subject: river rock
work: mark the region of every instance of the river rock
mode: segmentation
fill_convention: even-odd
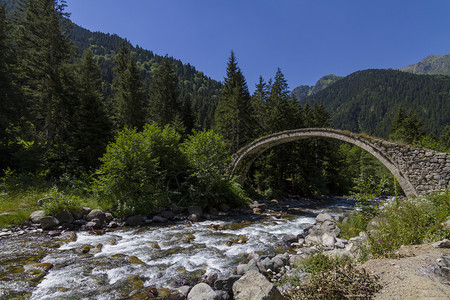
[[[177,204],[173,203],[171,203],[168,208],[171,211],[176,214],[178,214],[182,213],[185,209],[185,207],[178,206]]]
[[[191,287],[186,285],[184,286],[178,287],[176,290],[182,295],[185,297],[187,297],[191,288]]]
[[[155,215],[152,219],[153,222],[162,223],[169,221],[165,218],[159,215]]]
[[[322,242],[323,245],[327,247],[334,248],[336,241],[336,237],[334,235],[327,232],[325,232],[322,236],[321,238]]]
[[[335,222],[334,218],[331,215],[327,214],[320,214],[318,215],[317,215],[315,220],[317,223],[321,223],[325,221],[330,221]]]
[[[69,224],[73,222],[74,220],[74,218],[72,214],[67,210],[62,210],[55,216],[61,224],[62,223],[69,223]]]
[[[438,242],[433,243],[432,246],[435,248],[450,248],[450,240],[446,239],[443,240]]]
[[[236,274],[238,275],[242,275],[250,271],[251,270],[259,271],[259,269],[255,260],[253,259],[252,259],[246,264],[239,264],[236,268]]]
[[[255,209],[259,209],[261,211],[265,211],[263,210],[267,209],[267,205],[263,203],[259,203],[259,202],[255,200],[250,206],[250,208]]]
[[[46,216],[44,211],[43,210],[39,210],[31,213],[30,218],[32,222],[32,223],[39,224],[41,219]]]
[[[114,218],[112,214],[108,212],[106,212],[105,215],[105,220],[107,223],[111,222]]]
[[[85,224],[84,226],[88,228],[89,229],[96,229],[101,228],[102,224],[102,221],[101,223],[100,219],[95,218]]]
[[[84,217],[84,213],[81,211],[77,211],[73,213],[73,216],[75,220],[82,219]]]
[[[282,241],[288,246],[291,246],[291,244],[296,242],[298,241],[298,237],[295,235],[285,235],[282,237]]]
[[[41,217],[40,222],[41,226],[44,230],[53,228],[59,225],[59,220],[52,216],[46,216],[42,218]]]
[[[192,222],[199,222],[200,220],[200,215],[195,214],[191,214],[188,216],[188,220],[190,220]]]
[[[220,300],[220,298],[219,297],[209,285],[205,283],[199,283],[192,288],[187,297],[188,300]]]
[[[138,226],[144,224],[145,217],[141,215],[135,215],[127,218],[126,223],[127,226]]]
[[[283,297],[277,288],[271,283],[267,280],[265,276],[258,272],[253,270],[248,272],[233,284],[233,293],[234,299],[239,300],[260,300],[264,299],[269,300],[283,300]]]
[[[214,288],[217,290],[222,290],[227,292],[228,293],[232,293],[232,290],[233,284],[242,276],[238,275],[233,275],[228,277],[224,277],[217,279],[214,283]]]
[[[219,210],[223,212],[228,212],[230,211],[230,207],[225,203],[221,203],[219,206]]]
[[[85,217],[92,211],[92,209],[88,207],[83,207],[82,206],[81,211]]]
[[[87,221],[93,221],[91,220],[96,219],[100,220],[100,222],[104,222],[106,218],[106,215],[102,210],[98,209],[94,209],[88,213],[86,217]]]
[[[257,265],[261,273],[265,273],[269,270],[275,270],[275,263],[268,257],[266,257],[258,262]]]

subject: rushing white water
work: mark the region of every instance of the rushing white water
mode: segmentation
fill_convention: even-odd
[[[121,229],[100,235],[93,235],[86,232],[78,232],[76,241],[67,243],[47,254],[41,261],[53,264],[53,268],[47,273],[45,277],[32,291],[31,299],[105,299],[120,298],[119,291],[129,284],[138,275],[144,286],[174,288],[205,274],[215,272],[224,276],[232,273],[237,264],[245,259],[251,251],[265,255],[272,255],[278,250],[283,249],[282,235],[296,235],[303,232],[303,229],[313,223],[316,215],[321,212],[343,208],[341,203],[321,210],[315,210],[286,220],[272,216],[243,220],[207,221],[191,224],[179,224],[168,226],[151,226],[143,228],[133,228]],[[92,249],[87,254],[80,251],[88,244]]]

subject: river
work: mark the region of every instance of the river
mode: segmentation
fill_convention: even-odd
[[[87,232],[66,232],[56,237],[50,237],[44,233],[18,236],[0,240],[0,299],[9,299],[13,297],[31,299],[110,299],[121,298],[132,290],[147,287],[174,289],[179,286],[195,282],[200,277],[214,272],[222,276],[230,275],[238,263],[246,259],[249,253],[254,252],[264,255],[273,255],[287,250],[281,238],[285,235],[302,233],[303,229],[314,223],[316,214],[327,212],[336,216],[354,208],[353,202],[342,198],[335,198],[324,206],[315,208],[299,203],[295,214],[273,212],[260,215],[246,215],[239,217],[231,217],[194,223],[179,223],[168,225],[153,225],[137,228],[123,228],[98,235]]]

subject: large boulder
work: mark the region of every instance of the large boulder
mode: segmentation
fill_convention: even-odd
[[[234,299],[239,300],[283,300],[284,298],[276,287],[266,279],[266,277],[257,271],[252,270],[248,272],[233,284],[233,291]]]
[[[205,283],[200,283],[196,285],[190,290],[190,291],[187,297],[188,300],[219,300],[219,297],[209,285]]]
[[[315,220],[317,223],[321,223],[325,221],[330,221],[335,222],[334,218],[331,215],[327,214],[320,214],[318,215],[317,215]]]
[[[237,275],[233,275],[228,277],[224,277],[217,279],[214,283],[214,288],[217,290],[221,290],[225,291],[229,293],[232,293],[232,289],[233,285],[241,276]]]
[[[40,222],[42,229],[46,230],[47,229],[51,229],[59,225],[59,220],[52,216],[46,216],[42,218],[41,217]]]
[[[98,219],[102,222],[104,222],[106,218],[106,214],[101,210],[99,209],[95,209],[91,211],[90,211],[86,217],[87,221],[92,221],[94,219]]]
[[[72,213],[71,213],[67,210],[62,210],[55,216],[61,224],[62,223],[69,223],[69,224],[73,222],[74,221],[74,217],[73,217]]]
[[[128,217],[125,224],[128,226],[138,226],[144,224],[145,220],[145,217],[141,215],[136,215]]]
[[[45,217],[46,216],[44,211],[43,210],[39,210],[31,213],[30,218],[32,222],[32,223],[39,224],[41,219]]]

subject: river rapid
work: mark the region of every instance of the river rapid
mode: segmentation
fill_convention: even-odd
[[[269,210],[260,215],[225,216],[220,219],[193,223],[181,222],[168,225],[152,225],[135,228],[123,228],[98,235],[93,232],[65,232],[56,237],[50,237],[44,233],[18,236],[0,240],[0,299],[114,299],[123,298],[134,290],[151,287],[169,292],[179,286],[196,283],[200,277],[213,273],[223,276],[231,275],[238,264],[246,259],[249,253],[253,252],[263,255],[274,255],[288,250],[282,240],[283,235],[297,235],[313,223],[317,214],[324,213],[339,215],[353,209],[354,203],[348,199],[334,198],[319,207],[313,202],[291,201],[289,213]]]

